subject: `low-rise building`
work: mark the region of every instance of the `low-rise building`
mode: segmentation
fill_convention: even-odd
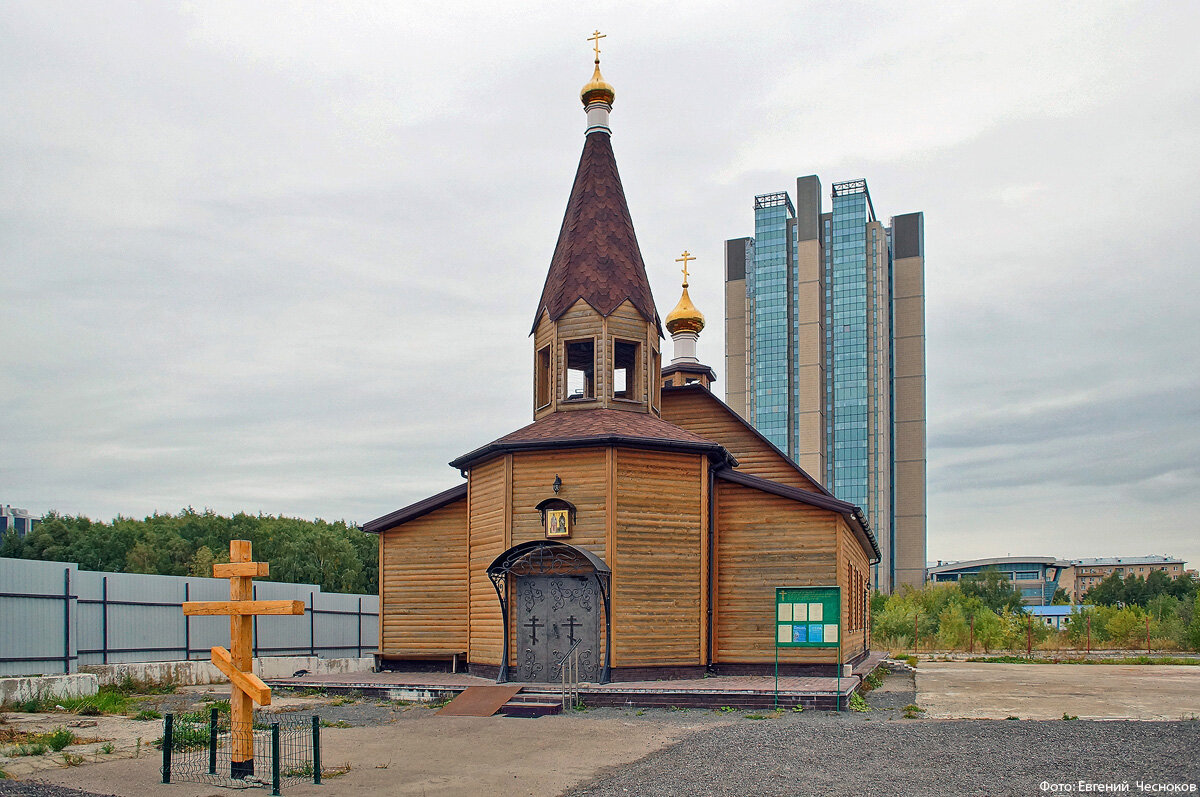
[[[1185,571],[1185,561],[1173,557],[1156,555],[1132,557],[1085,558],[1071,560],[1073,571],[1073,589],[1069,590],[1073,601],[1079,602],[1089,589],[1097,585],[1110,575],[1115,574],[1124,578],[1134,574],[1146,578],[1153,571],[1162,571],[1172,579],[1179,578]]]
[[[1092,606],[1070,605],[1052,605],[1048,606],[1032,606],[1025,610],[1038,621],[1057,630],[1062,630],[1067,626],[1069,619],[1074,613],[1093,608]]]
[[[940,562],[927,570],[927,580],[935,583],[954,582],[965,576],[976,575],[988,569],[996,570],[1009,579],[1020,593],[1023,604],[1029,606],[1044,606],[1050,604],[1064,574],[1071,570],[1071,563],[1054,557],[1036,557],[997,557],[957,562]]]

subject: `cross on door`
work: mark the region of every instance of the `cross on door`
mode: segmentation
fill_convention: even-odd
[[[304,602],[297,600],[253,600],[252,577],[266,577],[269,573],[269,563],[252,561],[252,543],[245,540],[231,540],[230,545],[230,562],[213,565],[214,577],[230,579],[230,601],[189,601],[183,603],[183,614],[190,616],[228,615],[230,619],[231,650],[218,646],[211,648],[211,662],[231,680],[231,777],[240,779],[254,774],[253,704],[267,705],[271,703],[270,689],[252,672],[252,618],[256,615],[302,615],[305,611]]]
[[[544,622],[539,622],[537,617],[535,615],[524,625],[531,630],[531,642],[535,645],[537,642],[537,628],[546,626]]]
[[[568,627],[568,642],[573,645],[576,640],[574,633],[576,626],[581,625],[574,615],[570,615],[565,623]]]

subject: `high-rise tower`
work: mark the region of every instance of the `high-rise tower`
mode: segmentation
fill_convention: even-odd
[[[814,175],[798,178],[794,203],[786,191],[755,196],[754,236],[726,241],[726,401],[837,497],[863,507],[881,545],[883,558],[872,573],[875,587],[887,591],[902,583],[919,585],[923,582],[925,551],[925,410],[923,213],[895,216],[887,226],[877,218],[865,179],[833,184],[830,212],[823,212],[820,180]]]

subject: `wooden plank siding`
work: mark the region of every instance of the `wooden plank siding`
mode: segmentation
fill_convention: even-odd
[[[662,419],[723,445],[739,462],[737,470],[811,492],[821,492],[814,481],[801,472],[794,464],[764,441],[710,397],[697,390],[669,391],[663,394]]]
[[[466,651],[468,598],[466,588],[468,572],[466,499],[448,505],[380,534],[381,599],[380,649],[388,654],[419,653],[453,650]]]
[[[607,546],[607,465],[606,448],[519,453],[512,455],[512,545],[545,538],[545,529],[537,503],[555,496],[551,487],[557,474],[563,481],[558,497],[575,505],[577,512],[570,537],[561,541],[570,545],[586,549],[606,560]],[[510,650],[516,650],[516,624],[510,623]],[[515,580],[511,578],[509,600],[515,601]]]
[[[500,606],[494,587],[486,574],[487,566],[506,549],[505,543],[507,492],[506,472],[508,457],[501,457],[474,468],[469,474],[469,564],[470,570],[469,593],[469,661],[484,664],[499,665],[502,653],[502,630]]]
[[[701,597],[703,589],[701,547],[705,532],[701,489],[702,467],[699,455],[617,449],[615,453],[616,507],[614,594],[613,667],[676,666],[701,666],[701,638],[704,632]]]
[[[838,583],[838,517],[828,511],[736,484],[717,481],[717,524],[714,655],[715,663],[769,663],[774,661],[775,589],[782,586],[826,586]],[[780,663],[836,663],[835,649],[779,649]]]
[[[869,578],[868,556],[844,519],[839,515],[836,519],[839,545],[838,583],[842,588],[842,636],[843,660],[850,660],[867,649],[867,629],[869,625],[869,598],[861,595],[862,580],[856,584],[852,580],[852,575]],[[857,614],[853,611],[856,600],[859,608]],[[857,619],[852,623],[851,618]]]

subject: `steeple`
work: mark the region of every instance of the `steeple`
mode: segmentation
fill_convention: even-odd
[[[594,73],[580,94],[587,116],[584,146],[552,259],[531,328],[535,339],[535,419],[560,410],[613,409],[659,414],[659,342],[662,330],[612,149],[608,117],[616,93],[599,71],[599,40],[605,37],[597,31],[590,39],[595,51]]]
[[[661,323],[656,310],[611,145],[608,117],[615,93],[599,72],[598,32],[592,36],[596,44],[596,62],[592,80],[584,86],[581,95],[588,118],[584,147],[552,260],[533,322],[534,329],[545,311],[554,322],[581,298],[603,316],[608,316],[626,300],[662,334]]]
[[[662,370],[661,376],[664,386],[679,386],[698,383],[707,388],[716,378],[711,368],[700,363],[695,353],[699,334],[705,326],[704,316],[694,305],[688,293],[688,262],[697,259],[685,250],[676,261],[683,263],[682,295],[676,306],[667,317],[666,326],[672,337],[674,356],[669,365]]]

